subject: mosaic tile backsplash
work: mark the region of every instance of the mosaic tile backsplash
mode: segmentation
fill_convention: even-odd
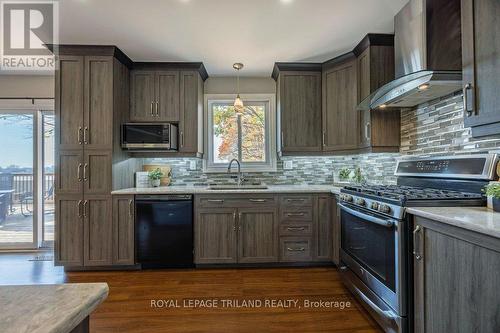
[[[278,161],[277,171],[273,172],[245,174],[245,178],[275,185],[306,184],[317,185],[334,183],[333,174],[345,167],[352,169],[359,166],[368,183],[389,184],[395,183],[396,179],[393,174],[395,169],[396,158],[407,155],[421,155],[480,152],[500,149],[500,134],[494,136],[478,139],[471,138],[470,129],[464,128],[462,94],[456,94],[407,110],[402,110],[401,145],[400,153],[350,155],[349,156],[315,157],[284,157]],[[226,174],[203,174],[201,159],[183,158],[174,159],[154,158],[143,159],[143,163],[164,163],[172,166],[172,185],[197,185],[202,186],[212,183],[224,183],[234,181]],[[288,160],[292,161],[293,166],[292,170],[284,170],[283,163]],[[196,161],[196,170],[189,170],[191,160]]]

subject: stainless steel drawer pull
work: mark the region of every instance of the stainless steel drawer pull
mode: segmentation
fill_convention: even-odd
[[[78,144],[81,145],[82,143],[82,127],[80,126],[79,125],[77,137],[78,139]]]
[[[234,211],[233,214],[233,231],[236,231],[237,227],[236,218],[236,211]]]
[[[82,167],[82,163],[80,163],[78,164],[77,173],[78,181],[80,182],[82,181],[81,172]]]
[[[129,200],[129,217],[133,217],[134,213],[133,215],[133,200]]]
[[[77,204],[78,214],[78,218],[82,218],[82,200],[79,200]]]
[[[420,247],[420,233],[422,229],[423,228],[419,225],[417,225],[414,230],[413,233],[413,240],[414,246],[413,255],[414,255],[416,260],[421,260],[422,258]],[[419,239],[417,241],[417,235]]]
[[[87,126],[84,127],[83,136],[83,140],[85,145],[88,145],[89,143],[88,138],[87,140],[88,132],[89,130]]]
[[[249,199],[250,202],[259,203],[267,202],[267,200],[265,199]]]
[[[293,252],[301,252],[305,251],[305,248],[303,247],[297,248],[293,248],[287,247],[287,250]]]
[[[83,203],[83,217],[87,217],[87,206],[88,202],[86,199]]]
[[[88,165],[86,162],[83,167],[83,181],[86,181],[84,182],[88,181],[87,175],[87,171]]]
[[[305,227],[287,227],[287,230],[292,231],[304,231],[305,229]]]
[[[365,247],[356,247],[350,246],[348,247],[352,250],[364,250],[367,248]]]
[[[473,114],[474,110],[474,105],[471,106],[473,107],[469,109],[468,90],[472,91],[472,84],[470,83],[466,83],[468,84],[464,85],[463,92],[463,99],[464,109],[466,117],[469,117]]]
[[[156,113],[156,117],[159,117],[159,102],[156,102],[156,111],[155,109]]]
[[[287,199],[287,202],[303,202],[307,199],[302,198],[299,198],[295,199]]]
[[[150,113],[153,118],[154,115],[153,110],[153,106],[154,102],[151,102],[150,107]]]
[[[208,200],[207,201],[207,202],[214,203],[222,203],[225,201],[222,199],[210,199]]]
[[[289,217],[299,216],[303,216],[306,215],[302,212],[300,213],[287,213],[288,218]]]

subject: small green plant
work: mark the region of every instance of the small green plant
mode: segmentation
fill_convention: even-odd
[[[161,179],[164,175],[164,173],[159,169],[161,168],[156,168],[158,169],[153,170],[148,173],[148,178],[151,180],[157,180]]]
[[[356,183],[362,183],[365,179],[365,178],[362,174],[361,168],[357,166],[354,172],[354,176],[353,178]]]
[[[351,170],[347,168],[344,168],[339,171],[339,176],[340,180],[349,180],[351,172]]]
[[[487,196],[490,196],[494,198],[500,199],[500,183],[492,183],[488,185],[487,185],[483,191],[485,192]]]

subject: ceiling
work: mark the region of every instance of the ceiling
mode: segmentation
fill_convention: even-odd
[[[246,65],[241,72],[241,76],[270,76],[275,61],[292,61],[321,62],[350,50],[368,33],[392,33],[394,16],[408,0],[118,0],[62,0],[60,4],[60,44],[73,44],[116,45],[134,61],[203,61],[210,76],[221,76],[234,75],[233,62],[242,62]]]

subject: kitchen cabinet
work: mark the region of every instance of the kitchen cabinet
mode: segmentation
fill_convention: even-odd
[[[316,221],[315,234],[314,240],[316,240],[314,250],[314,258],[318,261],[332,261],[332,229],[331,204],[332,200],[330,195],[322,195],[317,197],[315,223]]]
[[[356,150],[358,147],[359,135],[359,113],[356,109],[358,97],[357,94],[357,63],[355,57],[353,56],[343,63],[337,64],[323,72],[323,134],[324,138],[323,143],[323,151],[343,151]]]
[[[500,241],[495,238],[423,218],[415,217],[414,224],[414,329],[415,333],[467,332],[497,333],[500,326],[499,312],[500,286]]]
[[[238,212],[238,263],[245,263],[268,262],[278,262],[278,221],[276,208],[271,207],[266,209],[257,207],[255,208],[241,208]]]
[[[131,74],[130,120],[136,122],[179,122],[179,71],[151,71],[133,70]]]
[[[280,71],[277,81],[278,129],[278,140],[281,153],[285,155],[289,154],[313,152],[321,152],[321,73],[320,69],[313,71]]]
[[[197,71],[183,71],[180,75],[180,112],[179,135],[179,151],[182,153],[188,153],[201,154],[203,151],[203,81],[200,75]]]
[[[338,195],[336,195],[332,198],[331,209],[331,220],[332,226],[331,224],[332,236],[332,261],[338,268],[340,265],[340,258],[341,236],[340,213],[337,205],[338,199]]]
[[[496,32],[500,31],[500,2],[496,0],[480,0],[474,1],[462,0],[461,4],[462,26],[462,52],[464,107],[464,126],[472,128],[472,137],[478,137],[500,133],[500,95],[497,90],[500,85],[500,64],[498,60],[500,51],[500,40]]]
[[[114,121],[121,121],[121,113],[115,112],[119,105],[123,105],[128,92],[128,68],[115,57],[115,49],[107,47],[97,50],[91,47],[60,46],[59,65],[56,73],[55,108],[55,165],[56,174],[55,181],[56,207],[55,222],[56,226],[55,249],[55,263],[69,267],[103,266],[112,265],[112,206],[110,193],[112,189],[113,146],[120,137],[113,128]]]
[[[359,148],[376,152],[395,152],[399,151],[400,141],[400,112],[396,110],[365,110],[360,112]],[[358,76],[358,104],[372,93],[385,84],[394,79],[394,49],[393,45],[368,45],[357,58]]]
[[[134,230],[135,220],[135,212],[134,195],[120,195],[118,196],[113,196],[113,215],[112,238],[113,254],[112,259],[114,265],[133,265],[135,262],[135,239],[134,235],[135,229]]]

